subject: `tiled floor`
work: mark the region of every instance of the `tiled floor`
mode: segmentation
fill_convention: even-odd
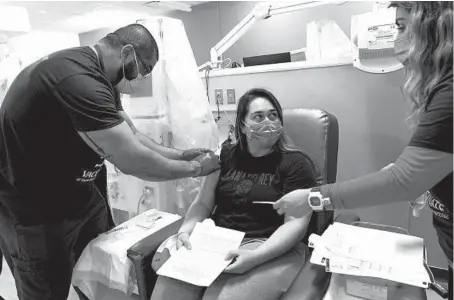
[[[16,293],[15,285],[14,280],[10,271],[5,261],[4,261],[2,274],[0,274],[0,295],[6,300],[18,300]],[[443,299],[432,291],[427,291],[427,300],[441,300]],[[69,294],[68,300],[79,300],[77,295],[71,287],[70,296]]]

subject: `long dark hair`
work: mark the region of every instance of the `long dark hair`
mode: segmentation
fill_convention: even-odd
[[[419,122],[420,112],[425,109],[430,94],[446,75],[453,71],[453,5],[452,1],[392,1],[389,7],[401,8],[405,9],[410,15],[408,31],[410,43],[406,81],[402,87],[407,99],[412,105],[412,109],[411,114],[408,120],[411,127],[415,127]]]
[[[283,110],[277,98],[268,90],[260,88],[253,88],[248,91],[239,99],[235,123],[235,133],[236,143],[235,148],[239,148],[241,152],[247,151],[247,137],[242,130],[246,117],[249,112],[251,102],[258,98],[263,98],[268,100],[273,106],[277,113],[282,126],[284,121]],[[291,143],[289,137],[284,131],[274,146],[274,150],[280,153],[297,152],[301,153],[309,160],[315,170],[315,165],[309,156]]]

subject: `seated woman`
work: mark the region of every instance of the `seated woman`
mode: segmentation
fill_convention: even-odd
[[[309,157],[297,149],[290,147],[283,131],[283,112],[278,100],[268,91],[261,89],[252,89],[240,98],[237,111],[235,134],[237,142],[233,145],[223,145],[220,156],[222,164],[221,170],[205,178],[202,184],[201,190],[189,209],[177,238],[177,247],[190,247],[188,239],[196,223],[211,217],[217,226],[246,232],[245,238],[239,250],[229,254],[233,261],[211,286],[206,289],[169,278],[159,277],[152,295],[152,300],[190,300],[211,299],[248,300],[252,299],[269,300],[280,299],[290,286],[308,258],[308,249],[301,241],[307,232],[311,215],[297,218],[279,216],[268,202],[275,202],[283,195],[297,189],[316,186],[316,177],[313,164]]]

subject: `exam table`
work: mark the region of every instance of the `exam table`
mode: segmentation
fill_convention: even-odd
[[[335,116],[321,109],[309,108],[302,108],[298,109],[284,109],[284,124],[285,130],[292,142],[310,156],[316,167],[317,181],[319,185],[332,183],[336,182],[339,133],[338,122]],[[157,279],[156,269],[160,266],[159,262],[153,262],[154,255],[161,243],[171,235],[177,233],[180,223],[174,226],[168,228],[158,236],[154,235],[150,238],[146,238],[137,243],[129,249],[127,255],[134,265],[140,299],[149,300]],[[309,235],[313,233],[321,234],[334,220],[334,211],[315,212],[309,224],[309,231],[302,241],[307,244]],[[324,295],[330,280],[330,274],[313,269],[317,272],[309,272],[310,277],[313,281],[313,286],[309,289],[318,295]],[[336,217],[336,221],[347,223],[357,221],[358,217],[351,213],[343,213]]]

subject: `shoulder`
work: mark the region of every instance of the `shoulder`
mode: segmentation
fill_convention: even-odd
[[[220,158],[221,162],[225,162],[231,158],[234,153],[236,148],[236,144],[231,144],[225,143],[227,144],[223,144],[221,150],[220,154]]]
[[[57,79],[59,83],[60,83],[69,79],[77,83],[81,82],[85,79],[87,84],[99,85],[103,84],[104,85],[109,84],[105,76],[102,72],[97,61],[97,55],[88,47],[79,47],[75,48],[72,48],[59,51],[41,59],[40,65],[41,73],[48,73]]]
[[[441,81],[433,90],[430,94],[428,98],[427,104],[424,111],[429,111],[434,109],[438,109],[442,108],[452,113],[453,103],[453,74],[451,73],[444,77]]]
[[[72,74],[63,79],[56,85],[55,90],[63,92],[78,93],[82,97],[108,97],[113,99],[111,100],[116,100],[116,95],[114,91],[111,86],[95,77],[82,73]]]
[[[298,188],[302,188],[311,187],[317,185],[317,178],[316,174],[315,167],[311,159],[306,153],[298,151],[289,151],[281,154],[281,160],[279,168],[280,173],[288,184],[293,185]]]
[[[292,168],[297,167],[312,168],[314,167],[313,162],[310,157],[306,153],[299,151],[287,151],[289,152],[284,152],[281,154],[282,160],[281,158],[281,163],[283,167],[290,167]]]
[[[298,174],[301,176],[310,176],[315,178],[316,172],[315,166],[311,158],[306,153],[298,151],[291,151],[287,152],[282,152],[281,157],[279,168],[281,174]]]

